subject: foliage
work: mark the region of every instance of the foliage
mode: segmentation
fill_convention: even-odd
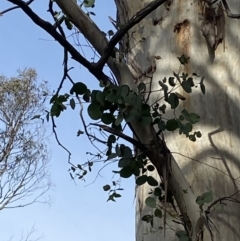
[[[190,113],[185,109],[181,110],[180,115],[176,116],[176,110],[180,105],[180,101],[186,100],[183,96],[176,92],[176,88],[182,88],[187,93],[198,85],[204,85],[203,82],[194,84],[193,77],[183,73],[181,75],[174,73],[174,77],[169,77],[168,84],[166,78],[158,83],[160,87],[159,92],[163,92],[161,99],[165,102],[161,106],[158,102],[150,106],[143,98],[143,93],[147,88],[143,82],[139,84],[136,91],[132,90],[126,85],[118,86],[109,82],[104,85],[100,82],[101,89],[95,90],[89,90],[85,83],[79,82],[75,83],[69,92],[61,95],[55,94],[50,101],[52,105],[50,113],[52,117],[59,117],[61,113],[67,109],[67,102],[74,111],[76,105],[75,101],[80,97],[89,104],[87,110],[90,118],[96,121],[101,121],[105,126],[109,126],[120,134],[123,130],[124,124],[134,120],[139,122],[140,124],[157,126],[160,131],[159,135],[164,131],[174,131],[178,129],[179,134],[183,134],[192,141],[196,141],[196,138],[201,138],[201,131],[192,132],[194,124],[200,122],[200,117],[195,113]],[[140,175],[140,173],[144,174],[147,170],[152,171],[155,169],[153,165],[149,165],[146,158],[146,154],[142,153],[134,156],[131,149],[123,144],[116,143],[116,135],[109,135],[108,139],[106,142],[107,149],[105,153],[108,161],[118,157],[118,167],[122,169],[118,172],[122,178],[128,178],[134,175],[139,176],[136,180],[136,184],[141,185],[146,182],[152,186],[158,186],[157,182],[152,176]],[[173,110],[174,118],[165,118],[166,112],[169,107]],[[77,165],[73,170],[75,172],[77,168],[82,173],[82,164],[80,169]],[[78,178],[82,177],[86,175],[86,169],[83,175],[78,174]],[[184,55],[178,58],[183,59]],[[170,90],[168,86],[172,86]]]
[[[45,113],[43,103],[48,93],[46,82],[37,84],[37,72],[33,69],[26,69],[22,71],[19,70],[17,77],[8,78],[4,76],[0,76],[0,137],[2,141],[0,147],[0,187],[1,191],[0,200],[0,210],[5,208],[22,207],[41,200],[44,194],[48,191],[51,186],[48,171],[48,162],[49,160],[48,149],[45,143],[45,130],[40,119],[40,113]],[[23,198],[32,196],[26,202]],[[42,202],[48,202],[44,198]]]

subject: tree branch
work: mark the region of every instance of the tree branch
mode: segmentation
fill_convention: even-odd
[[[20,8],[27,14],[35,24],[39,26],[52,36],[54,39],[60,43],[60,45],[67,49],[67,51],[71,54],[73,59],[74,59],[85,67],[99,80],[108,81],[109,79],[102,71],[97,68],[87,60],[69,43],[62,35],[57,32],[55,27],[50,23],[46,21],[41,18],[34,12],[32,10],[24,1],[18,0],[7,0],[10,2],[17,5]]]
[[[7,9],[2,11],[1,13],[0,11],[0,16],[6,13],[19,8],[21,7],[17,6],[13,6],[15,7],[11,7]],[[24,3],[27,5],[29,5],[35,0],[30,0]]]
[[[168,0],[156,0],[151,2],[145,7],[138,12],[130,19],[128,23],[127,23],[117,31],[117,32],[111,39],[105,49],[104,53],[100,59],[97,64],[101,69],[107,61],[108,59],[111,55],[116,45],[124,36],[129,30],[143,19],[149,14],[165,2]]]

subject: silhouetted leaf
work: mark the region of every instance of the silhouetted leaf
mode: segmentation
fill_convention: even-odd
[[[157,181],[154,177],[150,176],[148,176],[147,179],[148,184],[151,186],[158,186],[158,182]]]
[[[103,190],[106,191],[110,190],[111,186],[110,188],[110,185],[105,185],[104,187],[103,185]]]
[[[156,207],[156,200],[152,197],[147,197],[145,200],[145,204],[149,207],[154,208]]]
[[[118,163],[118,167],[121,168],[129,166],[131,162],[131,159],[123,157],[123,158],[120,159]]]
[[[147,176],[145,175],[143,175],[139,177],[136,179],[136,183],[139,187],[140,186],[146,183],[147,179]]]
[[[120,171],[120,176],[124,178],[129,178],[133,173],[132,167],[130,166],[129,166],[122,168]]]
[[[111,113],[103,113],[101,119],[102,122],[107,125],[111,124],[115,119],[113,114]]]
[[[74,84],[70,91],[70,94],[76,93],[77,94],[82,95],[87,91],[87,87],[84,83],[80,82],[78,82]]]
[[[172,119],[168,120],[166,124],[166,128],[168,131],[172,131],[176,130],[179,126],[177,120],[175,119]]]
[[[171,109],[175,109],[179,104],[179,99],[175,93],[171,93],[168,98],[168,102],[171,106]]]
[[[75,109],[75,101],[72,97],[70,100],[70,105],[73,110]]]
[[[103,113],[102,112],[98,103],[95,102],[91,103],[88,107],[88,113],[91,119],[96,120],[100,119],[101,118]]]
[[[202,195],[203,199],[203,200],[205,203],[209,203],[212,202],[213,198],[213,195],[211,191],[209,192],[207,192]]]
[[[162,211],[160,209],[156,209],[154,212],[154,216],[160,218],[162,218]]]

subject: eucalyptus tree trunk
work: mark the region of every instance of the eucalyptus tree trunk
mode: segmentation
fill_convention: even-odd
[[[182,107],[201,116],[201,121],[195,128],[202,132],[202,137],[195,142],[188,141],[185,136],[179,135],[177,131],[173,133],[166,133],[167,145],[180,167],[196,196],[208,191],[212,191],[215,199],[231,195],[237,191],[240,186],[237,179],[240,175],[239,167],[240,163],[240,139],[240,89],[240,33],[239,29],[240,23],[238,19],[228,18],[222,10],[222,6],[217,3],[212,7],[215,7],[216,18],[222,18],[215,27],[215,35],[209,36],[206,28],[211,18],[208,12],[208,6],[200,1],[185,0],[183,1],[178,0],[174,1],[168,1],[153,12],[128,32],[121,43],[121,48],[127,52],[126,60],[129,68],[136,82],[151,83],[151,93],[149,99],[150,105],[158,100],[160,87],[158,81],[166,77],[173,76],[173,71],[178,72],[179,64],[177,57],[183,54],[190,57],[190,62],[183,70],[189,74],[194,73],[205,77],[206,95],[202,94],[199,87],[190,94],[185,93],[179,89],[179,93],[185,96],[186,100],[182,102]],[[150,186],[146,184],[138,188],[136,200],[136,241],[171,240],[178,240],[173,231],[184,228],[172,221],[172,217],[168,216],[167,221],[165,239],[163,232],[159,227],[163,227],[163,219],[154,220],[153,229],[149,223],[141,221],[141,216],[153,212],[145,205],[144,201],[150,190]],[[227,240],[236,241],[240,240],[240,205],[228,201],[223,208],[215,211],[211,218],[213,225],[214,240]],[[125,24],[135,13],[146,6],[151,0],[134,1],[130,0],[115,0],[118,12],[118,19],[121,25]],[[228,1],[229,6],[235,13],[240,12],[240,4],[239,0]],[[211,241],[210,232],[204,231],[204,241]],[[170,111],[167,115],[173,115]]]

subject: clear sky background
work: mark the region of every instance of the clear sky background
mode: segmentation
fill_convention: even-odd
[[[92,174],[87,176],[86,183],[79,181],[76,186],[68,174],[67,153],[58,146],[52,134],[49,139],[49,146],[51,150],[51,157],[50,168],[52,181],[56,187],[48,193],[53,199],[51,206],[38,204],[23,208],[13,209],[5,209],[0,212],[0,241],[7,241],[12,235],[12,241],[20,241],[22,231],[28,232],[34,224],[37,231],[32,237],[32,241],[43,233],[45,237],[41,240],[48,241],[95,241],[99,240],[110,241],[131,241],[135,239],[135,231],[134,180],[122,180],[122,186],[124,190],[122,196],[116,203],[106,202],[108,194],[103,191],[102,186],[111,182],[112,175],[111,170],[118,168],[113,165],[103,171],[101,177],[97,179],[95,183],[87,187],[85,185],[91,183],[94,179],[100,166],[94,167]],[[59,44],[30,20],[19,8],[0,17],[0,73],[9,77],[17,75],[16,70],[31,67],[36,68],[40,80],[47,80],[52,90],[56,89],[61,79],[63,71],[62,67],[63,51]],[[89,158],[85,153],[94,150],[85,137],[76,137],[77,129],[83,129],[77,111],[68,110],[56,121],[59,137],[64,145],[72,152],[72,163],[82,163]],[[114,28],[109,21],[108,16],[116,17],[115,8],[113,0],[96,0],[96,7],[92,10],[98,15],[92,17],[104,32]],[[82,67],[71,62],[69,66],[75,67],[71,74],[75,82],[81,81],[86,83],[92,88],[96,88],[98,85],[95,79]],[[47,14],[48,1],[36,0],[31,6],[42,18],[52,20],[48,12]],[[12,6],[5,0],[0,0],[0,11]],[[93,54],[84,47],[84,52],[90,59]],[[62,93],[69,92],[70,85],[66,84]],[[67,34],[72,33],[68,30]]]

